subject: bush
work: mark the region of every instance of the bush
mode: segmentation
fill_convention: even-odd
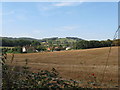
[[[4,57],[6,56],[6,54],[4,55],[3,53],[2,62],[3,60],[2,65],[2,77],[3,75],[2,79],[3,83],[2,81],[2,86],[3,90],[4,90],[8,89],[6,90],[13,88],[11,89],[27,88],[49,88],[53,89],[54,87],[54,89],[67,88],[78,88],[77,82],[68,80],[65,80],[60,77],[59,78],[59,73],[57,72],[55,68],[54,67],[51,71],[43,70],[40,71],[35,73],[36,72],[31,72],[29,71],[29,67],[27,67],[28,62],[27,58],[25,61],[26,63],[23,67],[11,65],[7,65],[5,61],[8,59]],[[11,64],[13,62],[14,54],[13,55],[13,56],[11,60]]]

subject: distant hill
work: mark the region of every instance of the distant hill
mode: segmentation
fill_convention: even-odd
[[[11,37],[0,37],[0,41],[2,38],[2,43],[0,43],[0,45],[7,46],[11,46],[9,47],[16,46],[23,46],[31,43],[36,45],[38,42],[39,44],[42,43],[40,44],[44,46],[48,46],[51,45],[49,46],[55,45],[59,45],[70,46],[71,45],[72,46],[76,41],[83,40],[83,39],[75,37],[70,37],[62,38],[54,37],[50,38],[38,39],[26,37],[15,38]]]
[[[52,38],[45,38],[40,41],[44,42],[55,41],[63,43],[61,42],[75,42],[79,40],[83,40],[83,39],[75,37],[70,37],[62,38],[54,37]]]
[[[30,40],[31,41],[36,40],[40,42],[49,42],[50,41],[55,42],[53,41],[60,42],[75,42],[79,40],[83,40],[83,39],[75,37],[70,37],[62,38],[54,37],[50,38],[38,39],[26,37],[15,38],[11,37],[0,37],[0,39],[14,40]]]
[[[68,39],[79,40],[83,40],[83,39],[75,37],[65,37]]]
[[[0,37],[0,39],[3,38],[2,39],[15,40],[31,40],[29,41],[38,40],[34,38],[23,37],[17,38],[9,37]]]

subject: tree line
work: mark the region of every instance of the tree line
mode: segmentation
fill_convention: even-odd
[[[56,44],[59,48],[59,46],[64,47],[62,46],[72,47],[72,49],[82,49],[95,48],[104,47],[108,47],[112,45],[113,46],[120,46],[120,39],[112,40],[108,39],[108,40],[101,41],[93,40],[87,41],[89,40],[79,40],[75,42],[71,43],[72,42],[65,42],[65,43],[61,45],[61,43],[57,42]],[[22,40],[24,39],[18,40],[14,40],[2,39],[2,46],[5,47],[22,47],[28,45],[34,46],[35,47],[39,49],[40,50],[45,50],[46,46],[43,45],[42,42],[40,42],[36,40],[30,41],[32,40]],[[52,47],[53,45],[50,43],[53,41],[49,42],[48,41],[47,45]]]
[[[36,40],[31,41],[29,40],[22,40],[24,39],[18,40],[12,40],[6,39],[2,39],[2,46],[11,47],[22,46],[20,47],[28,45],[34,45],[32,46],[36,45],[34,46],[41,45],[39,44],[41,43]]]
[[[116,46],[120,46],[120,39],[112,40],[109,39],[104,41],[90,40],[92,41],[83,40],[77,41],[76,44],[75,48],[78,49],[83,49],[94,48],[105,47]]]

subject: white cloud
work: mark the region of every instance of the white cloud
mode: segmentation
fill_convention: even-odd
[[[52,5],[55,6],[61,7],[64,6],[76,6],[81,4],[82,2],[83,1],[79,2],[62,2],[54,4]]]
[[[37,10],[41,13],[38,13],[43,16],[47,16],[45,17],[50,16],[51,16],[59,14],[71,14],[74,12],[72,11],[66,11],[62,10],[64,11],[58,10],[62,7],[69,6],[78,6],[83,3],[82,1],[80,2],[57,2],[45,3],[41,3],[43,4],[39,3],[36,5]]]
[[[44,5],[40,4],[37,4],[37,7],[39,11],[48,11],[56,9],[63,6],[77,6],[83,3],[83,1],[79,2],[61,2],[47,3],[42,4]]]
[[[46,3],[42,4],[41,3],[37,4],[37,9],[40,11],[45,11],[52,10],[54,7],[50,4]]]

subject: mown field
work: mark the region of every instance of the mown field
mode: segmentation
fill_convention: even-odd
[[[14,64],[19,65],[25,66],[25,59],[28,59],[28,66],[29,66],[31,71],[36,72],[40,70],[50,70],[53,68],[54,68],[59,72],[60,76],[66,79],[73,79],[85,83],[91,79],[92,79],[91,77],[93,74],[96,78],[97,82],[101,83],[101,82],[103,75],[103,71],[105,67],[106,61],[110,47],[106,47],[104,48],[84,49],[80,50],[78,50],[63,51],[47,52],[33,53],[15,54],[14,57]],[[108,62],[108,66],[107,66],[102,84],[107,87],[117,87],[118,85],[118,47],[112,47],[110,55]],[[8,63],[12,56],[12,54],[8,54]]]

